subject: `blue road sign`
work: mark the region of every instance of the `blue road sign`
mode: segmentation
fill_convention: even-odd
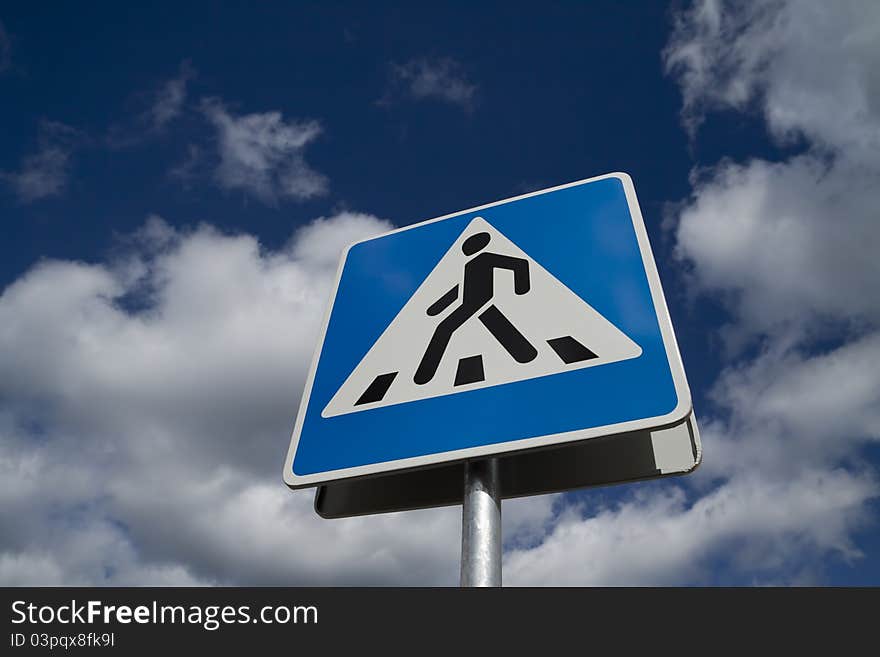
[[[691,416],[691,398],[632,181],[626,174],[615,173],[537,192],[422,222],[350,246],[341,260],[334,297],[306,383],[284,470],[285,483],[294,488],[475,458],[546,447],[615,434],[675,426]]]

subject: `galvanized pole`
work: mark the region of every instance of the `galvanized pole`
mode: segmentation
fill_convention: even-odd
[[[501,507],[498,459],[482,460],[465,462],[464,475],[464,491],[462,525],[462,545],[460,586],[465,587],[501,587]]]

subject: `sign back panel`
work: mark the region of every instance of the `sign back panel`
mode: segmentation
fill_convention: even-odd
[[[588,487],[612,485],[685,474],[693,470],[701,459],[700,439],[695,419],[692,414],[686,421],[667,428],[624,433],[501,455],[497,457],[499,473],[499,494],[502,499],[559,492]],[[463,504],[463,462],[454,462],[431,467],[337,481],[316,487],[315,510],[321,516],[328,519]]]

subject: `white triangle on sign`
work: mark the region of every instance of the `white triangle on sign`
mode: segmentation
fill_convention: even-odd
[[[324,418],[546,376],[638,357],[642,351],[639,346],[480,216],[472,220],[337,391],[322,412]]]

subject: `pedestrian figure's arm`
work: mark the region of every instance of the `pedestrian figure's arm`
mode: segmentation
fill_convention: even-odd
[[[517,295],[522,295],[527,293],[530,289],[530,281],[528,261],[524,259],[515,258],[511,258],[511,265],[514,275],[514,290]]]
[[[442,296],[427,309],[427,314],[430,316],[434,316],[441,313],[458,298],[459,285],[456,285]]]
[[[527,260],[504,255],[492,254],[495,259],[493,266],[511,270],[514,276],[514,290],[517,295],[522,295],[527,293],[530,288],[529,268]]]

